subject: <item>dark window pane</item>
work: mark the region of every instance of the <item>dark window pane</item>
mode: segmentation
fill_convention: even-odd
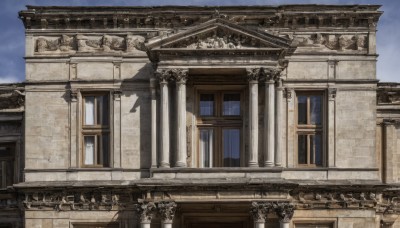
[[[307,97],[305,96],[298,96],[297,100],[298,104],[298,108],[297,106],[298,112],[298,124],[307,124]]]
[[[200,97],[200,116],[213,116],[214,114],[214,95],[212,94],[201,94]]]
[[[7,160],[9,161],[5,162],[6,168],[5,166],[6,172],[6,186],[11,186],[13,185],[14,169],[13,161],[11,160]]]
[[[240,130],[238,129],[223,129],[223,155],[224,167],[240,167]]]
[[[108,125],[109,123],[109,103],[107,94],[102,96],[98,96],[97,99],[97,120],[99,125]]]
[[[240,115],[240,94],[224,94],[223,97],[223,115],[226,116],[236,116]]]
[[[109,146],[110,148],[109,141],[109,134],[103,134],[102,137],[102,153],[103,163],[99,163],[99,164],[103,164],[104,167],[109,167],[109,160],[110,162],[109,153]]]
[[[298,135],[298,163],[301,164],[307,164],[307,135]]]
[[[318,125],[322,124],[321,123],[322,105],[322,97],[320,96],[310,96],[310,110],[311,124]]]
[[[322,158],[322,142],[321,144],[322,138],[320,134],[317,134],[312,136],[312,140],[313,146],[312,146],[314,154],[315,154],[315,163],[317,166],[321,166],[323,165]]]
[[[200,167],[212,167],[213,151],[213,130],[211,129],[201,129],[200,132],[200,160],[201,162]]]

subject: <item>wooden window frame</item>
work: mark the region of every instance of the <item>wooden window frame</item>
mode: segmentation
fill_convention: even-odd
[[[109,168],[111,165],[111,129],[111,101],[109,92],[82,92],[82,107],[81,130],[81,159],[80,166],[83,168]],[[106,96],[108,99],[108,110],[102,112],[103,116],[104,114],[108,115],[108,125],[104,125],[98,124],[97,101],[97,97]],[[85,164],[85,136],[94,136],[95,140],[94,145],[94,165],[89,165]],[[94,104],[94,125],[85,125],[85,117],[86,112],[85,107],[85,97],[95,97]],[[102,140],[102,135],[108,135],[108,165],[106,166],[103,164],[107,162],[105,162],[103,157],[102,148],[98,148],[99,144],[97,140]],[[100,161],[98,164],[97,161],[98,157],[100,157]],[[101,141],[100,142],[100,146],[103,145]]]
[[[296,130],[295,145],[295,163],[299,167],[311,168],[322,167],[326,167],[327,160],[326,151],[324,144],[326,140],[325,137],[325,132],[326,120],[325,116],[326,108],[325,95],[324,91],[320,90],[311,91],[307,90],[297,90],[295,98],[295,124]],[[321,135],[321,148],[322,152],[321,157],[322,161],[322,165],[320,166],[311,163],[311,137],[316,135]],[[311,124],[310,100],[310,96],[321,96],[321,124],[319,125]],[[307,135],[307,164],[299,164],[299,135]],[[298,109],[298,96],[306,96],[307,98],[306,118],[307,124],[299,124],[298,117],[299,110]],[[315,162],[315,153],[313,156]]]
[[[240,133],[240,167],[244,166],[243,132],[243,127],[244,95],[244,91],[241,87],[240,89],[214,90],[198,90],[196,94],[196,103],[195,107],[197,131],[197,162],[196,160],[197,167],[202,167],[200,156],[200,129],[213,129],[213,141],[214,143],[213,148],[212,167],[209,168],[223,168],[224,163],[223,144],[223,129],[239,129]],[[240,94],[240,115],[223,115],[223,98],[224,94]],[[200,116],[200,94],[214,94],[214,116]]]

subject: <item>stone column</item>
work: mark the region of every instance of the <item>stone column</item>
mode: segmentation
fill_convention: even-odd
[[[275,102],[275,96],[274,98],[275,92],[275,74],[273,70],[268,69],[266,72],[265,93],[264,121],[264,135],[265,139],[264,148],[264,167],[270,167],[274,166],[275,159],[274,158],[274,152],[275,154],[274,148],[275,140],[274,142],[275,137],[274,136],[275,132],[274,127]]]
[[[260,69],[254,68],[256,69],[246,69],[249,83],[249,140],[249,156],[248,167],[259,167],[258,160],[258,84]]]
[[[157,207],[161,216],[161,220],[162,228],[172,228],[173,218],[174,217],[177,205],[175,202],[161,202],[159,203],[158,203]]]
[[[250,214],[252,215],[254,223],[254,228],[264,228],[267,215],[269,211],[269,209],[266,203],[262,202],[253,202],[251,206]]]
[[[161,132],[160,145],[161,149],[160,158],[160,168],[170,168],[170,142],[169,133],[170,135],[169,128],[169,100],[168,81],[171,74],[169,70],[161,70],[157,72],[160,82],[160,104],[161,108],[160,112],[161,120]]]
[[[140,228],[150,228],[151,224],[151,221],[154,214],[154,212],[156,208],[154,203],[150,202],[140,202],[135,206],[136,210],[139,217],[140,223]]]
[[[151,78],[150,81],[151,102],[151,168],[157,168],[157,107],[156,86],[156,82],[155,78]]]
[[[397,134],[397,130],[400,126],[400,122],[396,120],[388,119],[384,119],[382,125],[382,129],[383,141],[382,139],[383,149],[382,153],[383,165],[382,171],[383,173],[383,179],[384,183],[389,184],[396,183],[397,181],[398,166],[395,157],[399,150],[397,140],[398,136]]]
[[[289,228],[290,226],[290,222],[294,214],[294,205],[290,203],[284,202],[280,203],[275,203],[274,205],[274,209],[279,219],[280,223],[280,228]]]
[[[187,167],[186,161],[187,155],[187,146],[186,123],[186,83],[188,76],[188,70],[178,69],[180,70],[175,70],[176,89],[177,107],[177,147],[176,160],[175,167]]]
[[[283,94],[282,79],[278,77],[277,81],[276,98],[276,103],[275,124],[275,166],[279,166],[278,167],[282,166],[282,155],[283,151],[281,151],[282,135],[282,126],[281,122],[283,114],[282,111]]]

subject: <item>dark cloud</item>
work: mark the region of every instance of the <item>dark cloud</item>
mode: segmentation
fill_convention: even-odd
[[[400,14],[397,12],[400,7],[400,1],[388,0],[302,0],[249,0],[245,1],[241,0],[188,0],[186,1],[176,0],[97,0],[13,0],[1,0],[0,5],[0,28],[2,28],[0,35],[0,83],[8,82],[21,81],[25,80],[24,57],[24,29],[21,22],[18,18],[18,11],[25,9],[25,5],[48,5],[81,6],[119,5],[126,6],[140,5],[138,6],[161,5],[198,5],[202,6],[207,5],[212,6],[235,5],[268,5],[291,4],[383,4],[382,10],[385,12],[381,18],[378,28],[377,47],[379,53],[377,74],[379,79],[383,81],[395,81],[400,82],[400,80],[397,76],[397,68],[399,64],[397,53],[400,48],[400,28],[399,30]]]

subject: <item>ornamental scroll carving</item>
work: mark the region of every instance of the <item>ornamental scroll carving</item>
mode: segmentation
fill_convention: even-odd
[[[113,53],[117,52],[124,53],[134,53],[136,52],[144,54],[145,48],[144,43],[145,39],[143,36],[133,35],[128,34],[124,36],[108,35],[97,36],[89,35],[85,35],[79,34],[74,36],[70,35],[62,35],[59,37],[40,37],[36,39],[36,43],[35,54],[59,54],[66,53],[70,54],[77,53]]]
[[[368,45],[368,40],[367,35],[359,34],[350,35],[346,34],[329,34],[318,33],[310,35],[296,35],[293,40],[292,45],[299,47],[307,47],[307,49],[300,49],[303,51],[314,51],[320,49],[340,51],[367,51]]]

